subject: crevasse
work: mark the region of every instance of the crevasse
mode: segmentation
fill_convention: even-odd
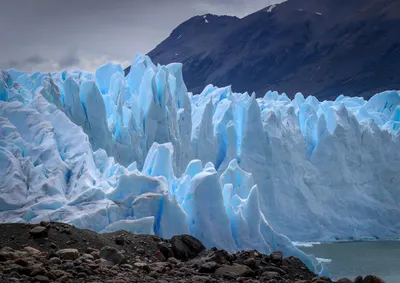
[[[230,87],[220,88],[208,85],[199,96],[188,93],[182,77],[182,65],[176,63],[165,66],[155,66],[147,56],[137,55],[128,76],[124,77],[121,66],[111,63],[101,66],[94,75],[84,71],[70,71],[48,74],[38,72],[31,74],[14,70],[0,71],[0,222],[36,222],[43,220],[62,221],[101,232],[123,229],[138,233],[148,233],[166,237],[176,234],[189,233],[200,239],[208,248],[214,246],[228,250],[257,249],[263,252],[279,249],[286,255],[297,255],[315,270],[319,268],[314,261],[295,248],[285,235],[297,241],[373,238],[391,238],[399,235],[400,163],[399,139],[400,117],[400,92],[392,91],[377,94],[369,100],[340,96],[334,101],[319,102],[315,97],[297,94],[292,101],[284,94],[269,92],[262,98],[232,92]]]

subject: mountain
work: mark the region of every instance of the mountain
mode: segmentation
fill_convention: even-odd
[[[361,96],[368,98],[379,91],[400,88],[400,0],[351,0],[347,1],[327,0],[290,0],[277,5],[271,6],[240,19],[236,17],[208,15],[194,17],[178,26],[169,36],[148,54],[155,63],[165,64],[173,62],[182,62],[184,78],[189,91],[198,94],[208,83],[220,86],[231,85],[234,92],[256,91],[257,96],[263,96],[268,89],[286,93],[292,98],[298,90],[307,95],[313,95],[320,99],[334,99],[339,92],[349,96]]]

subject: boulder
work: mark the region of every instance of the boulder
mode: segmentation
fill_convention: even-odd
[[[198,255],[203,251],[206,250],[204,246],[200,241],[193,237],[189,235],[176,235],[178,236],[173,236],[170,241],[174,255],[177,258],[183,260],[188,260],[194,258]]]
[[[169,257],[174,257],[174,254],[172,250],[164,243],[163,243],[159,245],[159,249],[162,254],[163,254],[166,259],[171,258]]]
[[[66,260],[74,260],[78,258],[79,258],[79,253],[77,249],[62,249],[58,251],[57,254],[61,259]]]
[[[104,246],[100,251],[100,258],[102,258],[115,264],[121,264],[126,262],[126,258],[125,257],[120,251],[113,247],[108,246]]]
[[[47,235],[47,228],[42,226],[37,226],[33,228],[29,232],[32,237],[43,237]]]
[[[252,277],[254,276],[254,272],[248,267],[244,265],[238,264],[234,263],[236,264],[230,265],[225,264],[220,267],[216,269],[215,274],[218,275],[225,276],[229,278],[246,277]]]
[[[212,273],[217,269],[218,265],[216,262],[212,261],[208,262],[207,262],[201,265],[199,271],[201,273]]]
[[[376,276],[373,275],[369,275],[364,278],[363,283],[385,283],[382,279]]]
[[[270,253],[270,258],[273,263],[280,264],[282,263],[283,256],[282,252],[278,251],[277,251]]]

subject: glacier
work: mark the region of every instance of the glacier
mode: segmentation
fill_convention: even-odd
[[[367,101],[362,98],[340,96],[334,101],[320,101],[312,96],[305,97],[299,92],[292,101],[285,95],[270,90],[263,98],[256,98],[254,94],[232,92],[230,87],[219,88],[209,85],[197,96],[188,92],[183,79],[181,64],[155,65],[148,56],[138,54],[134,60],[129,74],[125,77],[121,66],[113,63],[104,64],[94,74],[84,71],[69,71],[50,73],[28,73],[12,69],[0,71],[0,222],[38,222],[42,220],[59,221],[99,232],[108,232],[123,229],[136,233],[154,234],[166,238],[179,234],[191,234],[203,242],[207,248],[216,247],[228,250],[255,249],[266,253],[281,249],[285,255],[295,255],[317,272],[325,272],[315,259],[302,253],[289,241],[327,241],[351,239],[390,239],[400,235],[400,150],[400,91],[388,91],[377,94]]]

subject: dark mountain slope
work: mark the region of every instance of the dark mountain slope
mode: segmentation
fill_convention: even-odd
[[[381,90],[400,89],[400,0],[290,0],[278,5],[265,8],[242,19],[210,15],[194,17],[177,27],[169,37],[148,54],[155,63],[167,64],[173,62],[182,62],[184,66],[184,77],[189,90],[198,93],[209,83],[219,86],[232,85],[233,90],[239,92],[254,91],[261,97],[268,90],[278,90],[292,96],[298,91],[316,96],[320,99],[331,99],[342,93],[351,96],[358,95],[368,97]]]

